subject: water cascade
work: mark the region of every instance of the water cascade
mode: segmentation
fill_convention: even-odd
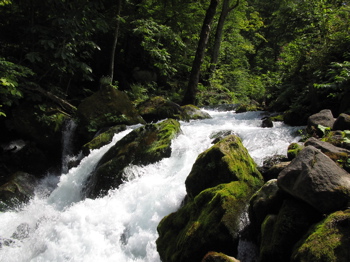
[[[155,241],[158,237],[156,227],[161,219],[178,208],[186,193],[184,182],[199,154],[211,146],[210,135],[215,131],[232,130],[242,138],[244,144],[257,163],[261,165],[265,157],[276,154],[286,154],[286,149],[289,144],[298,140],[295,134],[298,128],[286,126],[277,122],[273,128],[261,128],[261,112],[252,112],[237,114],[231,111],[226,112],[208,111],[212,119],[181,122],[182,133],[173,141],[171,157],[151,165],[141,167],[137,166],[129,166],[125,172],[125,183],[117,189],[111,190],[107,196],[95,199],[81,199],[81,193],[84,183],[97,164],[99,160],[108,149],[135,127],[131,127],[125,131],[116,134],[110,144],[92,152],[81,161],[80,165],[62,174],[57,184],[54,177],[47,177],[38,188],[36,195],[28,204],[15,210],[0,213],[0,261],[6,262],[43,261],[88,261],[155,262],[161,261],[156,250]],[[53,184],[58,185],[54,188],[49,188]]]

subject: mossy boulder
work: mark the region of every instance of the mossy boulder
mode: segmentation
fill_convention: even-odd
[[[170,157],[171,151],[171,142],[181,131],[179,122],[173,119],[168,119],[156,124],[150,124],[137,128],[120,140],[112,147],[106,153],[99,162],[96,169],[90,177],[87,187],[87,195],[90,197],[106,194],[108,190],[119,186],[123,181],[124,168],[130,164],[137,165],[145,165],[159,161],[164,158]]]
[[[235,111],[237,112],[235,113],[242,113],[250,111],[256,111],[261,109],[259,108],[257,103],[250,103],[246,104],[244,103],[242,104],[241,104],[237,106]]]
[[[201,119],[210,119],[211,117],[207,112],[203,111],[199,108],[193,105],[185,105],[181,107],[184,112],[186,116],[184,116],[188,119],[196,120]],[[185,120],[184,118],[183,120]]]
[[[304,147],[304,145],[299,143],[293,143],[289,145],[287,149],[287,154],[288,160],[293,160]]]
[[[260,255],[258,260],[261,262],[274,262],[289,261],[294,246],[307,231],[309,227],[319,219],[320,215],[319,213],[307,204],[291,198],[285,200],[277,215],[273,214],[267,215],[261,227]],[[308,260],[311,261],[318,261],[316,260]]]
[[[201,262],[238,262],[240,261],[234,258],[235,257],[228,256],[222,253],[218,252],[211,252],[207,253]]]
[[[181,106],[165,98],[160,96],[156,96],[149,99],[140,104],[139,104],[137,108],[140,114],[146,122],[150,123],[151,122],[156,122],[167,118],[171,118],[179,120],[188,120],[184,111]]]
[[[78,132],[88,140],[90,140],[97,131],[103,128],[109,127],[122,124],[131,125],[145,122],[134,107],[126,94],[116,89],[110,85],[102,85],[100,90],[83,100],[78,107],[77,112],[77,116],[79,120]]]
[[[113,127],[106,129],[108,130],[103,131],[95,136],[91,141],[87,143],[82,147],[82,151],[85,156],[89,154],[91,150],[97,149],[111,142],[115,134],[120,132],[126,130],[126,125],[118,125]]]
[[[6,211],[8,209],[13,208],[27,202],[30,198],[34,196],[34,190],[38,183],[37,179],[34,176],[24,172],[16,172],[12,176],[8,182],[0,187],[0,212]]]
[[[230,135],[220,141],[207,150],[200,154],[197,158],[192,168],[192,169],[185,182],[187,192],[189,197],[193,198],[205,189],[216,186],[222,183],[228,183],[232,181],[243,181],[250,185],[253,188],[258,189],[263,184],[263,180],[255,162],[250,156],[247,150],[243,145],[240,138],[235,135]]]
[[[242,181],[236,181],[226,184],[222,184],[212,188],[207,189],[203,191],[193,199],[191,199],[177,211],[169,215],[162,219],[157,228],[159,236],[156,242],[160,257],[163,262],[177,262],[200,261],[210,251],[222,252],[230,256],[236,256],[240,229],[240,218],[254,190],[246,183]]]
[[[305,236],[298,243],[295,247],[293,252],[291,261],[296,262],[307,262],[311,261],[324,262],[346,262],[350,261],[350,210],[348,209],[343,211],[338,211],[331,214],[323,220],[311,228]]]

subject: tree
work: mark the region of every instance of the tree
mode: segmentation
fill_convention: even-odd
[[[211,25],[213,21],[214,17],[216,13],[216,9],[219,3],[219,0],[211,0],[210,4],[206,12],[201,31],[197,49],[193,63],[191,73],[190,73],[188,85],[185,93],[183,99],[182,104],[196,104],[196,96],[198,85],[200,73],[200,69],[202,64],[211,29]]]
[[[224,0],[223,2],[222,9],[219,20],[217,26],[215,36],[214,45],[211,56],[211,60],[210,64],[209,73],[210,74],[214,71],[218,62],[219,55],[222,38],[223,30],[226,19],[229,13],[236,8],[239,4],[239,0],[237,0],[235,4],[231,6],[228,4],[230,4],[230,0]]]

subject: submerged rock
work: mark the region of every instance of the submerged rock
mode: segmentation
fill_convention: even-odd
[[[235,181],[227,184],[222,184],[212,188],[206,189],[189,201],[182,207],[178,211],[171,214],[162,219],[157,228],[159,236],[156,242],[158,251],[163,262],[177,262],[200,261],[210,251],[222,252],[230,256],[236,256],[240,229],[240,218],[254,190],[246,183],[242,181]]]
[[[130,164],[137,165],[144,165],[157,162],[166,157],[169,157],[171,153],[171,142],[181,131],[179,122],[173,119],[169,119],[156,124],[149,124],[136,129],[131,132],[119,141],[112,147],[107,152],[101,159],[98,164],[96,169],[91,176],[87,185],[87,195],[90,197],[95,197],[102,194],[106,194],[108,190],[119,186],[123,181],[124,168]]]
[[[243,145],[240,138],[235,135],[230,135],[199,155],[192,168],[192,169],[185,182],[188,195],[193,198],[205,189],[216,186],[222,183],[228,183],[232,181],[243,181],[250,185],[253,188],[259,188],[263,182],[262,177],[254,161],[250,156],[247,150]]]
[[[304,237],[295,247],[290,261],[297,262],[317,261],[318,262],[346,262],[350,261],[350,219],[350,209],[333,213],[317,224],[312,227]]]
[[[347,207],[350,200],[350,175],[319,150],[312,146],[306,146],[297,156],[278,176],[278,186],[283,190],[289,194],[308,203],[322,213],[329,213]]]

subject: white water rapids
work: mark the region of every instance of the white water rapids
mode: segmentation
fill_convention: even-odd
[[[211,146],[210,135],[214,132],[225,130],[232,130],[241,137],[243,143],[257,163],[261,165],[264,157],[279,154],[285,154],[290,143],[299,140],[295,133],[298,127],[290,127],[275,122],[273,128],[261,128],[261,113],[255,112],[236,114],[232,111],[226,112],[206,111],[214,118],[181,123],[182,134],[173,140],[171,157],[154,164],[142,167],[132,166],[128,167],[125,173],[125,182],[120,188],[110,191],[106,197],[95,199],[81,199],[81,190],[84,182],[105,152],[120,139],[133,129],[132,128],[115,135],[112,143],[92,152],[82,160],[79,166],[70,170],[59,178],[48,176],[37,189],[35,197],[27,204],[17,210],[0,213],[0,241],[6,239],[10,243],[0,246],[0,262],[50,261],[61,262],[65,261],[98,262],[129,262],[133,261],[152,262],[160,261],[155,242],[158,236],[156,229],[159,222],[163,217],[178,209],[186,193],[184,183],[198,155]]]

